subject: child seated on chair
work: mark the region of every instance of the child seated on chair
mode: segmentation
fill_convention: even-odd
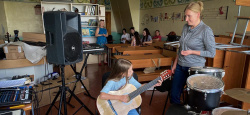
[[[118,59],[114,64],[111,70],[112,70],[109,77],[108,78],[105,85],[101,91],[100,95],[100,99],[107,100],[119,100],[122,102],[129,102],[130,100],[128,95],[116,95],[108,94],[109,91],[115,91],[124,88],[127,84],[131,84],[135,86],[137,88],[141,87],[144,84],[140,84],[137,80],[133,79],[135,78],[131,75],[133,75],[132,64],[130,61],[123,59]],[[139,115],[135,108],[129,111],[128,115]],[[162,80],[158,80],[158,83],[154,86],[160,86],[162,82]]]
[[[140,37],[138,32],[136,32],[135,31],[134,36],[132,36],[131,46],[138,46],[142,45],[141,42]]]
[[[161,38],[160,31],[158,30],[155,31],[155,36],[153,37],[153,41],[161,41]]]

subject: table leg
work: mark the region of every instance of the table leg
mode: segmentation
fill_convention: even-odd
[[[112,59],[111,61],[112,52],[112,48],[108,49],[110,50],[109,53],[110,57],[109,55],[110,58],[109,59],[109,67],[111,67],[111,63]]]
[[[111,64],[112,58],[112,47],[110,50],[110,68],[111,66],[112,62]]]
[[[110,66],[109,63],[110,65],[109,61],[110,62],[109,58],[110,60],[110,53],[109,55],[110,51],[109,52],[110,48],[108,48],[107,57],[108,55],[108,66]]]

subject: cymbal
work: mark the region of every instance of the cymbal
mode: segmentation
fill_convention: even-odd
[[[237,100],[244,102],[250,103],[250,90],[249,89],[239,88],[235,88],[227,90],[224,92],[229,96]]]
[[[226,111],[221,114],[222,115],[247,115],[247,111],[238,111],[240,110],[236,111],[238,110],[234,111],[230,110],[228,111]]]

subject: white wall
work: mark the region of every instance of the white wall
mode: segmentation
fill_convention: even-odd
[[[114,17],[113,10],[111,10],[111,32],[117,32],[117,30],[115,21]]]
[[[14,30],[19,30],[19,36],[22,36],[22,32],[32,32],[43,33],[42,23],[42,19],[41,15],[35,15],[35,11],[34,6],[36,6],[38,3],[19,2],[5,1],[4,1],[5,11],[6,15],[7,25],[8,29],[5,30],[12,34],[13,37],[14,35]]]
[[[139,21],[140,17],[140,7],[137,6],[140,6],[140,0],[128,0],[131,14],[132,22],[134,27],[136,31],[139,31],[139,27],[140,23],[139,24],[140,19]]]
[[[153,22],[149,21],[149,23],[144,25],[141,24],[141,23],[144,18],[146,14],[155,16],[160,14],[161,13],[165,14],[166,13],[171,14],[174,12],[184,12],[184,8],[185,8],[187,4],[183,4],[185,5],[170,6],[168,7],[140,10],[140,33],[141,35],[144,28],[149,28],[151,34],[154,35],[154,31],[158,29],[161,31],[161,35],[163,36],[167,35],[170,31],[174,31],[178,34],[176,35],[181,35],[181,33],[183,26],[186,22],[184,21],[180,21],[166,20],[159,23],[157,22]],[[218,13],[219,11],[219,7],[224,6],[229,6],[228,15],[228,19],[203,19],[203,20],[207,25],[211,27],[215,35],[229,35],[225,32],[233,32],[235,27],[236,19],[234,16],[236,16],[238,12],[238,6],[236,6],[234,1],[232,0],[210,0],[212,1],[207,1],[203,2],[204,4],[204,9],[218,8]],[[246,16],[250,16],[250,7],[242,7],[241,14],[241,15]],[[245,27],[245,21],[241,21],[238,26],[239,30],[238,32],[242,32],[244,27]]]
[[[0,40],[2,38],[6,38],[4,36],[7,32],[7,25],[6,16],[4,8],[6,8],[4,6],[4,2],[2,1],[0,1]]]
[[[48,72],[48,71],[49,70],[50,73],[53,72],[53,67],[54,66],[50,65],[48,67],[48,70],[47,70],[46,69],[46,74],[45,73],[45,65],[36,65],[38,66],[33,66],[20,68],[4,69],[0,69],[0,78],[11,78],[16,75],[34,75],[35,77],[34,76],[34,81],[37,83],[41,77],[42,78],[45,75],[49,73]]]

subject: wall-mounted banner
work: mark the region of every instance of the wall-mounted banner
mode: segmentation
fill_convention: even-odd
[[[0,0],[1,1],[7,1],[20,2],[41,2],[41,0]]]
[[[143,9],[148,9],[155,8],[164,7],[176,5],[187,4],[191,2],[198,1],[196,0],[140,0],[140,8]],[[210,1],[208,0],[199,0],[202,1]]]
[[[153,7],[155,8],[162,7],[163,3],[163,0],[153,0]]]
[[[111,10],[111,4],[110,0],[97,0],[97,4],[104,5],[105,5],[105,9],[109,11]]]

